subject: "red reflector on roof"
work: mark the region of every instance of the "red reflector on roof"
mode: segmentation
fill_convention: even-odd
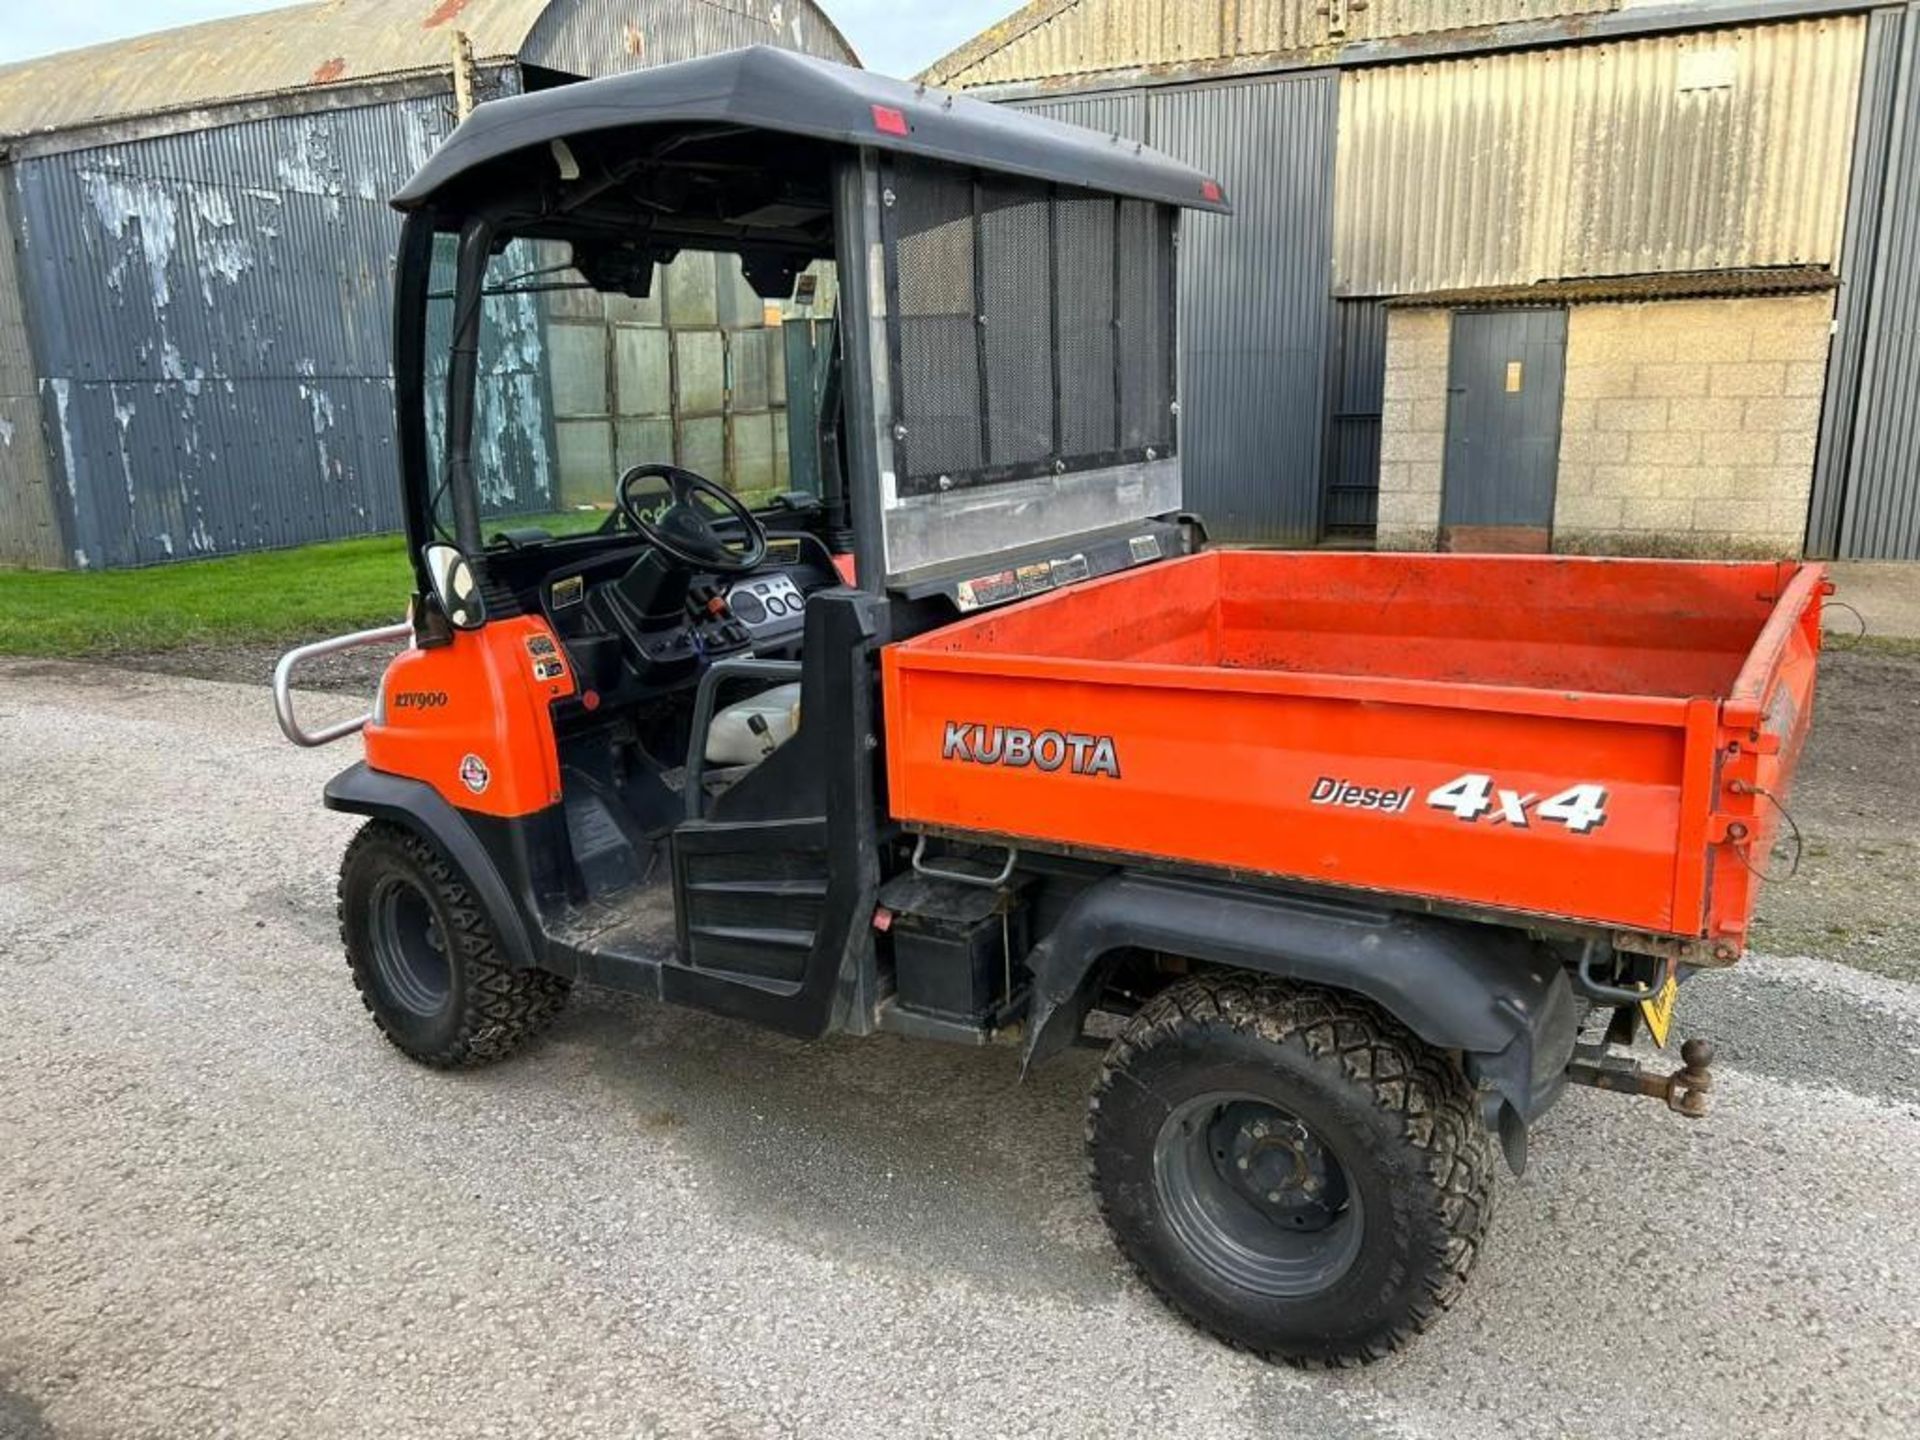
[[[896,108],[876,104],[871,108],[875,129],[881,133],[905,137],[910,133],[910,128],[903,112]]]
[[[1202,186],[1202,197],[1209,202],[1220,202],[1222,198],[1222,190],[1220,185],[1212,180],[1205,180]]]

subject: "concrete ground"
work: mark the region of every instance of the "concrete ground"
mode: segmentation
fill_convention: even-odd
[[[1867,639],[1920,641],[1920,563],[1832,562],[1829,569],[1837,590],[1825,616],[1826,629],[1843,636],[1864,635]]]
[[[1764,888],[1752,944],[1763,953],[1812,955],[1904,980],[1920,981],[1920,767],[1920,645],[1909,642],[1905,654],[1882,645],[1841,648],[1837,640],[1822,658],[1812,738],[1803,754],[1787,805],[1805,840],[1798,873]],[[1791,871],[1792,847],[1784,838],[1763,866],[1772,875]]]
[[[1304,1376],[1224,1351],[1169,1316],[1127,1274],[1104,1237],[1080,1173],[1080,1117],[1094,1057],[1076,1052],[1021,1086],[1014,1057],[881,1039],[805,1046],[718,1021],[583,991],[548,1041],[504,1067],[455,1077],[415,1069],[379,1039],[348,984],[333,928],[332,873],[352,823],[317,807],[317,789],[347,753],[293,751],[276,736],[261,689],[86,667],[0,661],[0,1211],[0,1437],[334,1436],[1129,1436],[1914,1435],[1920,1413],[1920,988],[1814,960],[1760,959],[1688,987],[1680,1027],[1719,1036],[1726,1057],[1714,1116],[1691,1125],[1644,1103],[1581,1091],[1537,1133],[1532,1171],[1505,1187],[1490,1249],[1459,1306],[1407,1353],[1362,1373]]]

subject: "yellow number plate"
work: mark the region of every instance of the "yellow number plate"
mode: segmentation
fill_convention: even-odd
[[[1665,982],[1651,999],[1641,1001],[1639,1007],[1649,1032],[1657,1045],[1664,1049],[1668,1041],[1678,993],[1677,977],[1670,973]]]

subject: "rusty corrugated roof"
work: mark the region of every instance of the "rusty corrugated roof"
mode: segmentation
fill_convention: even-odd
[[[125,120],[451,69],[453,35],[465,33],[480,64],[511,60],[520,54],[549,12],[589,8],[593,0],[324,0],[209,22],[40,58],[0,68],[0,136],[28,136]],[[681,8],[732,12],[766,30],[769,43],[785,43],[771,32],[800,31],[799,12],[854,64],[858,61],[830,21],[806,0],[694,0]],[[653,44],[646,33],[665,6],[649,4],[626,10],[625,43],[640,64],[651,49],[675,50],[672,34]],[[677,31],[690,28],[685,16],[669,21]]]
[[[1454,308],[1552,306],[1603,303],[1632,303],[1661,300],[1753,297],[1826,291],[1838,288],[1839,281],[1831,271],[1817,267],[1780,267],[1763,269],[1650,274],[1555,281],[1524,285],[1485,286],[1394,297],[1384,303],[1390,308]]]
[[[451,34],[464,30],[481,60],[513,56],[548,0],[323,0],[313,3],[204,23],[34,59],[0,69],[0,135],[22,135],[433,69],[451,68]]]
[[[1107,74],[1140,70],[1205,72],[1223,62],[1254,57],[1308,54],[1345,44],[1619,10],[1623,0],[1353,0],[1337,8],[1324,0],[1225,0],[1221,3],[1166,3],[1162,0],[1034,0],[925,69],[920,79],[954,89],[1036,82],[1074,84]]]

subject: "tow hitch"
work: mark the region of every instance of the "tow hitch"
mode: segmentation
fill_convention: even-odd
[[[1682,1067],[1667,1076],[1623,1060],[1606,1058],[1576,1059],[1569,1064],[1567,1073],[1569,1081],[1618,1093],[1643,1096],[1664,1101],[1671,1110],[1689,1118],[1703,1118],[1709,1111],[1709,1097],[1713,1082],[1710,1070],[1715,1055],[1712,1041],[1696,1037],[1685,1042],[1681,1049]],[[1602,1046],[1587,1054],[1604,1051]]]

